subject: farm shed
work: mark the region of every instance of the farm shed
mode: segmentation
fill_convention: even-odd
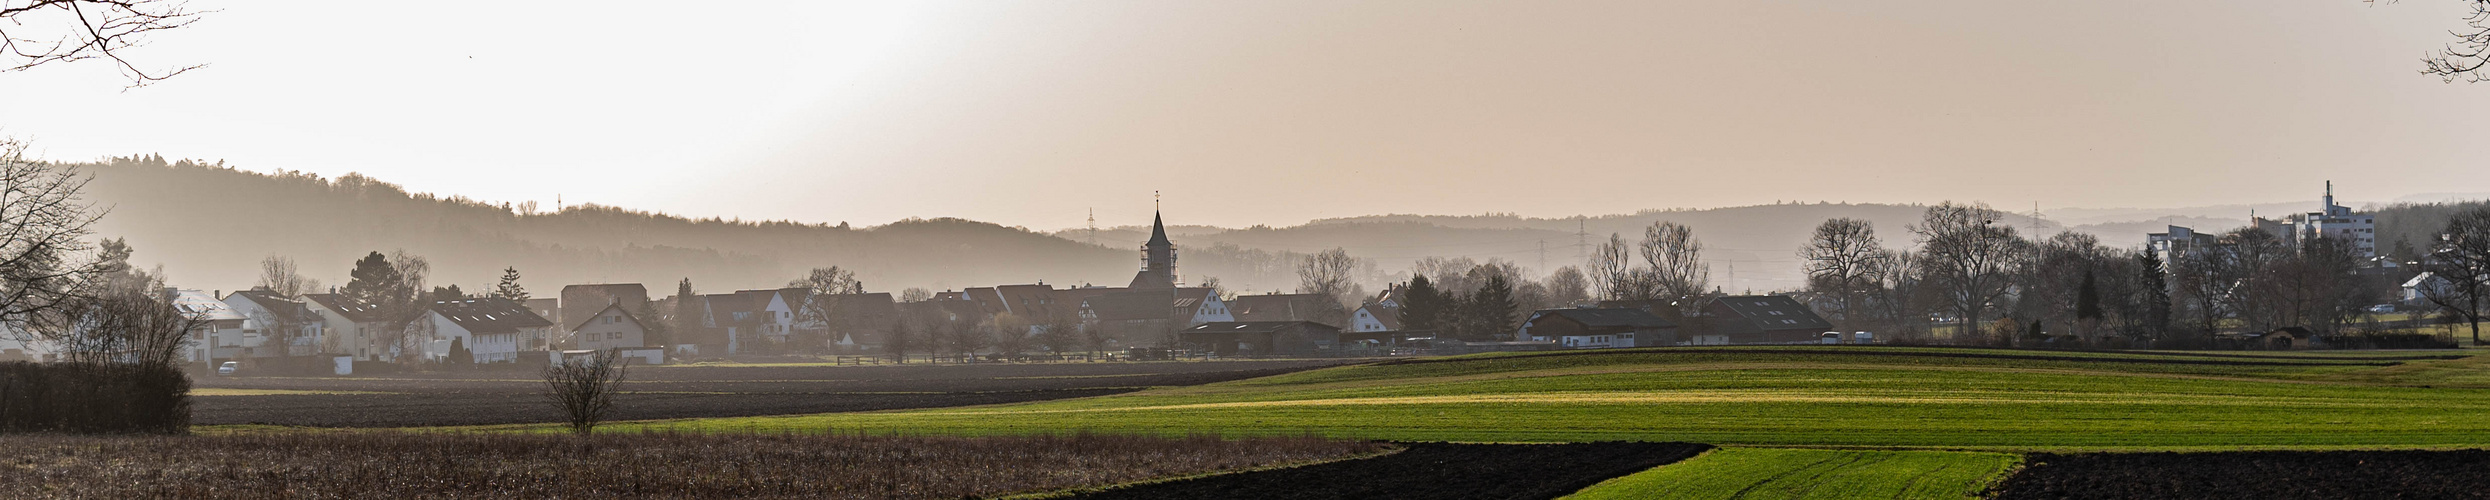
[[[1199,345],[1222,356],[1262,356],[1271,355],[1300,356],[1315,355],[1336,345],[1341,335],[1340,328],[1309,321],[1259,321],[1255,322],[1214,322],[1198,325],[1182,331],[1182,342],[1189,344]]]
[[[1706,305],[1703,314],[1708,331],[1692,332],[1690,343],[1697,345],[1747,344],[1790,344],[1819,343],[1821,334],[1832,329],[1832,324],[1795,299],[1785,296],[1728,296],[1715,299]]]
[[[1527,340],[1552,341],[1566,348],[1612,348],[1676,345],[1678,325],[1641,309],[1629,308],[1573,308],[1535,311],[1523,322],[1521,336]]]

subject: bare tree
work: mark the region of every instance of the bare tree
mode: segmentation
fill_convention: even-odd
[[[150,71],[139,67],[123,56],[127,50],[145,45],[146,37],[156,32],[182,28],[197,20],[201,12],[189,10],[181,0],[0,0],[0,52],[9,60],[0,72],[22,71],[46,64],[98,59],[111,60],[134,87],[165,79],[201,67],[196,65]]]
[[[604,419],[613,406],[613,399],[626,375],[628,358],[619,357],[618,350],[599,350],[588,356],[565,359],[560,363],[548,366],[543,373],[547,399],[565,414],[565,425],[577,434],[588,435]]]
[[[1557,269],[1544,280],[1547,295],[1546,301],[1556,307],[1567,307],[1590,300],[1589,279],[1580,268],[1573,266],[1566,266]]]
[[[806,278],[789,281],[788,287],[806,289],[807,299],[798,306],[796,331],[794,337],[800,351],[810,352],[828,348],[828,343],[835,340],[833,333],[842,333],[852,304],[844,296],[864,293],[864,287],[852,271],[835,266],[811,269]]]
[[[1690,228],[1673,222],[1659,222],[1646,229],[1645,236],[1639,246],[1639,253],[1646,265],[1650,283],[1659,298],[1680,299],[1702,295],[1710,289],[1708,267],[1701,259],[1702,243],[1693,236]],[[1682,301],[1691,304],[1697,301]]]
[[[263,259],[261,263],[261,274],[256,287],[289,299],[300,297],[304,294],[316,292],[321,286],[319,281],[305,276],[300,273],[295,262],[291,258],[272,255]]]
[[[1880,324],[1898,340],[1916,340],[1926,333],[1929,309],[1935,301],[1928,298],[1932,287],[1924,286],[1925,275],[1917,265],[1919,261],[1916,255],[1906,252],[1889,252],[1878,256],[1868,262],[1867,272],[1874,284],[1867,309],[1873,312]]]
[[[91,233],[90,227],[103,215],[82,199],[82,191],[91,177],[78,173],[73,167],[30,160],[24,156],[26,144],[13,140],[0,138],[0,325],[24,329],[77,297],[78,287],[106,271],[93,264],[74,262],[93,247],[83,239]]]
[[[1920,264],[1930,282],[1942,289],[1946,298],[1951,302],[1962,333],[1979,333],[1982,315],[2013,294],[2015,273],[2030,260],[2030,244],[2019,236],[2011,226],[1999,223],[2004,214],[1981,203],[1965,204],[1946,202],[1925,210],[1922,224],[1909,227],[1921,239]]]
[[[1359,261],[1351,257],[1342,248],[1333,248],[1306,257],[1300,264],[1297,271],[1299,282],[1297,293],[1322,295],[1328,299],[1322,305],[1325,309],[1316,313],[1314,321],[1336,325],[1346,325],[1347,304],[1363,294],[1363,290],[1354,280]]]
[[[2470,327],[2474,345],[2481,345],[2480,325],[2485,315],[2484,307],[2490,293],[2490,208],[2481,208],[2452,217],[2433,247],[2429,263],[2430,271],[2441,283],[2435,285],[2424,283],[2422,289],[2424,297],[2442,310],[2465,321]]]
[[[911,287],[902,291],[899,297],[899,302],[908,303],[921,302],[932,298],[933,294],[930,290],[922,287]]]
[[[2435,53],[2424,57],[2421,73],[2438,77],[2447,82],[2463,81],[2477,83],[2490,78],[2481,71],[2490,64],[2490,0],[2461,0],[2470,11],[2465,17],[2468,29],[2449,31],[2455,39]],[[2377,0],[2367,0],[2373,3]]]
[[[107,240],[97,266],[105,271],[87,278],[64,306],[45,313],[54,318],[36,323],[44,326],[34,331],[44,340],[61,347],[71,362],[122,363],[169,367],[177,365],[189,345],[192,331],[206,324],[205,311],[185,308],[176,302],[175,292],[166,288],[163,271],[148,272],[128,267],[127,258],[134,252],[121,240]]]
[[[1638,296],[1642,287],[1638,285],[1639,280],[1631,268],[1632,255],[1627,244],[1620,235],[1612,233],[1607,243],[1600,245],[1593,249],[1585,268],[1590,283],[1601,300],[1631,300],[1647,298]]]
[[[1837,218],[1827,220],[1817,227],[1806,246],[1799,251],[1809,290],[1836,298],[1839,308],[1834,317],[1844,325],[1854,325],[1864,318],[1862,300],[1877,285],[1873,269],[1892,252],[1882,246],[1870,222],[1858,219]]]
[[[1077,313],[1062,307],[1050,307],[1045,313],[1046,320],[1037,339],[1042,346],[1052,353],[1059,355],[1071,352],[1080,348],[1082,343],[1082,323]]]

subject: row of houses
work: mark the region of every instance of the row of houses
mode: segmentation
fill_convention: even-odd
[[[884,349],[904,320],[916,329],[967,328],[1031,335],[1069,326],[1099,339],[1105,348],[1176,347],[1236,356],[1337,354],[1352,346],[1396,346],[1433,337],[1433,332],[1404,330],[1399,317],[1404,288],[1392,287],[1352,308],[1320,294],[1222,295],[1213,288],[1185,286],[1175,273],[1177,253],[1160,220],[1154,220],[1151,238],[1142,248],[1142,267],[1125,287],[1057,286],[1042,283],[969,288],[939,293],[927,300],[900,303],[887,293],[819,294],[805,288],[754,289],[712,294],[678,294],[653,300],[641,283],[581,284],[564,286],[557,297],[522,301],[487,297],[431,302],[409,322],[386,316],[378,307],[337,292],[288,297],[258,289],[231,293],[174,290],[175,306],[206,321],[192,335],[186,358],[198,362],[289,356],[330,355],[373,361],[406,359],[511,362],[539,352],[655,348],[678,355],[730,355],[789,350],[870,353]],[[1692,330],[1654,313],[1675,305],[1660,303],[1612,303],[1532,312],[1509,337],[1511,348],[1561,349],[1814,342],[1831,325],[1788,296],[1741,296],[1715,298],[1696,316],[1704,321]]]

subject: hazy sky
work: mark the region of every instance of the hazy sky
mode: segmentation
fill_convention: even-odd
[[[108,65],[84,64],[0,74],[0,133],[33,140],[46,158],[76,160],[135,153],[225,160],[246,169],[366,174],[417,189],[494,201],[591,202],[690,215],[876,224],[911,216],[955,216],[1044,229],[1078,226],[1091,206],[1103,225],[1146,223],[1153,189],[1164,191],[1172,222],[1237,226],[1364,214],[1513,212],[1543,216],[1800,201],[1903,202],[1979,199],[2005,206],[2184,206],[2310,198],[2329,177],[2348,200],[2388,199],[2415,192],[2490,191],[2490,84],[2445,84],[2414,71],[2462,22],[2460,1],[2417,0],[2375,7],[2357,0],[1525,2],[797,2],[697,9],[680,2],[375,2],[193,0],[221,12],[136,54],[142,63],[211,65],[157,86],[125,91]]]

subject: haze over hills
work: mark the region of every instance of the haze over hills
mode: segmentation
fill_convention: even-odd
[[[82,165],[95,175],[89,198],[113,210],[98,227],[98,236],[127,238],[139,251],[138,263],[161,263],[182,287],[230,290],[254,283],[259,260],[272,254],[295,258],[306,273],[331,285],[342,284],[352,261],[371,251],[408,250],[433,262],[433,282],[477,289],[495,280],[505,266],[521,269],[529,286],[546,294],[573,283],[639,282],[662,294],[686,276],[703,292],[780,286],[811,268],[835,265],[855,270],[876,291],[922,286],[937,290],[1016,283],[1123,285],[1138,265],[1134,250],[1147,235],[1147,227],[1077,228],[1048,233],[960,219],[907,220],[869,228],[777,221],[698,220],[588,204],[549,211],[418,193],[356,174],[330,180],[297,173],[264,174],[212,165],[138,157]],[[1303,254],[1338,247],[1372,264],[1360,277],[1370,289],[1404,278],[1412,263],[1429,256],[1509,260],[1537,274],[1582,261],[1583,245],[1615,234],[1631,242],[1656,221],[1690,225],[1705,244],[1714,282],[1728,292],[1786,290],[1801,286],[1796,253],[1816,224],[1832,217],[1870,220],[1888,247],[1906,248],[1923,205],[1823,203],[1786,203],[1727,208],[1658,210],[1571,218],[1540,218],[1503,214],[1461,216],[1400,214],[1322,219],[1295,226],[1232,228],[1182,224],[1187,213],[1166,214],[1181,250],[1180,273],[1194,284],[1215,277],[1232,290],[1249,293],[1291,290],[1296,281],[1292,263]],[[2093,234],[2112,246],[2132,247],[2168,224],[2218,230],[2243,225],[2245,220],[2192,214],[2221,214],[2230,206],[2169,209],[2053,210],[2091,223],[2071,227],[2014,213],[2004,221],[2027,233],[2071,230]]]

